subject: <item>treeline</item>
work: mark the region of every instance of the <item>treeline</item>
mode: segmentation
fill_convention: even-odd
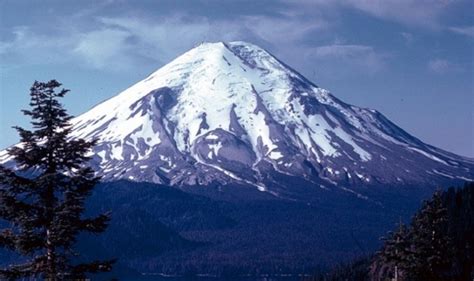
[[[359,281],[384,281],[388,280],[407,281],[463,281],[474,280],[474,183],[465,183],[464,188],[456,188],[452,187],[443,192],[439,191],[435,192],[431,199],[424,202],[421,208],[414,216],[410,224],[406,225],[400,222],[396,229],[383,238],[384,244],[379,252],[375,253],[373,257],[365,257],[346,265],[334,268],[331,272],[313,277],[311,280],[318,281],[348,280]]]

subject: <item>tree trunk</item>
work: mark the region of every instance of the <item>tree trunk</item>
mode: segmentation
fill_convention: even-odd
[[[56,281],[56,274],[55,263],[56,265],[55,256],[55,250],[53,244],[52,246],[51,237],[51,233],[49,229],[46,230],[46,235],[47,263],[47,269],[48,275],[47,273],[46,279],[49,281]]]

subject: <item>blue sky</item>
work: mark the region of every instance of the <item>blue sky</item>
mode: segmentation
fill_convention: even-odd
[[[314,82],[348,103],[379,110],[398,125],[425,142],[462,155],[474,157],[474,1],[387,0],[383,1],[370,0],[252,1],[153,1],[149,0],[127,1],[50,1],[0,0],[0,149],[15,143],[19,139],[11,126],[17,125],[28,126],[28,121],[19,111],[27,107],[29,88],[34,80],[57,79],[72,91],[64,103],[72,114],[77,115],[140,80],[178,55],[203,41],[222,41],[243,40],[262,46]]]

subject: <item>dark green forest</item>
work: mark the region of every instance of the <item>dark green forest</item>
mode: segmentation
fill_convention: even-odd
[[[364,257],[347,264],[335,267],[328,273],[320,274],[309,279],[313,281],[334,281],[338,280],[357,281],[384,281],[388,280],[407,281],[465,281],[474,280],[474,183],[467,183],[462,187],[451,187],[445,191],[436,191],[430,200],[425,201],[407,226],[402,221],[390,232],[383,238],[383,245],[379,251],[368,257]]]

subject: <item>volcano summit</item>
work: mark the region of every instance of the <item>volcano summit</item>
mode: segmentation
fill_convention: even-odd
[[[328,91],[320,88],[258,46],[243,42],[202,44],[185,53],[136,84],[72,120],[74,137],[99,140],[93,151],[92,165],[107,182],[122,179],[178,186],[202,185],[234,183],[253,186],[262,191],[278,194],[283,190],[291,193],[291,186],[285,185],[294,178],[303,179],[308,186],[326,189],[365,185],[436,185],[446,182],[469,180],[474,179],[474,161],[428,145],[404,131],[375,110],[349,105],[336,98]],[[8,161],[7,154],[3,153],[2,162]]]

